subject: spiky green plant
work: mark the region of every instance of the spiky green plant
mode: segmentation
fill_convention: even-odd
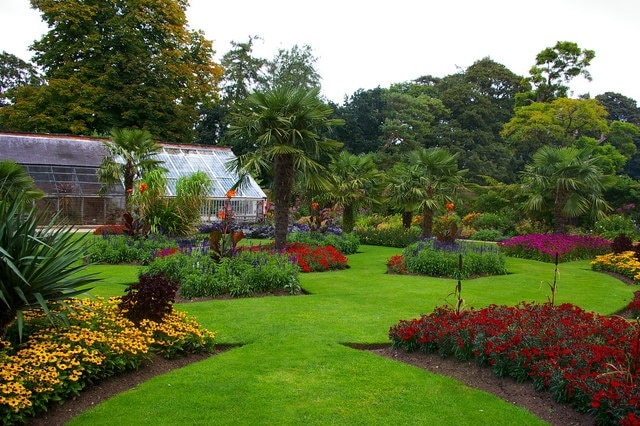
[[[49,311],[49,302],[61,301],[85,292],[89,288],[80,288],[97,280],[93,274],[79,274],[88,266],[83,261],[87,251],[86,235],[76,235],[71,226],[63,225],[57,215],[44,226],[39,226],[42,218],[37,214],[36,209],[25,204],[23,196],[19,196],[14,199],[0,200],[0,336],[4,336],[9,326],[17,319],[18,334],[22,337],[23,319],[23,311],[30,309],[42,309],[52,321],[56,319]]]

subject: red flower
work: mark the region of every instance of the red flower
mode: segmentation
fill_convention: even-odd
[[[225,196],[230,199],[231,198],[235,196],[236,195],[236,191],[234,190],[229,190],[227,191]]]
[[[144,182],[140,184],[138,188],[139,192],[144,192],[146,191],[148,187],[147,183],[144,183]]]

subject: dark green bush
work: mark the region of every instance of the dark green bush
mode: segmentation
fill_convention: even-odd
[[[500,241],[506,239],[506,238],[499,230],[495,229],[481,229],[470,236],[469,238],[473,240],[484,241]]]

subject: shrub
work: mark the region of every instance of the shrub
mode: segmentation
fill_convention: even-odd
[[[389,273],[405,274],[407,271],[404,265],[404,256],[400,255],[393,255],[387,262],[387,269]]]
[[[177,247],[177,243],[170,239],[161,235],[154,234],[148,238],[135,239],[125,235],[109,235],[102,238],[95,238],[93,243],[89,250],[88,255],[91,262],[112,264],[127,263],[138,263],[142,265],[148,265],[155,257],[157,252],[167,248]]]
[[[161,322],[165,315],[172,312],[176,294],[178,287],[177,281],[167,279],[162,273],[152,275],[142,273],[139,277],[139,282],[126,288],[126,293],[121,299],[119,307],[123,312],[123,315],[137,325],[145,319],[157,322]]]
[[[412,227],[408,229],[404,228],[401,226],[396,226],[394,227],[385,227],[373,229],[369,228],[358,228],[354,230],[354,234],[358,237],[361,244],[391,247],[403,248],[419,240],[422,231],[417,227]]]
[[[499,230],[495,229],[484,229],[477,231],[469,236],[470,239],[481,241],[500,241],[506,239],[503,235]]]
[[[619,254],[624,252],[634,250],[632,239],[625,234],[618,234],[614,239],[611,244],[611,249],[615,254]]]
[[[583,235],[549,234],[531,234],[527,235],[517,236],[504,241],[498,242],[500,249],[505,255],[509,256],[546,262],[554,262],[557,254],[558,261],[562,262],[578,260],[590,259],[597,255],[607,253],[610,249],[610,242],[602,238]]]
[[[635,222],[629,217],[618,214],[613,215],[610,215],[603,219],[597,221],[594,225],[593,232],[603,237],[610,240],[621,234],[629,235],[632,239],[638,236]]]
[[[122,235],[124,232],[125,226],[121,224],[108,224],[106,225],[102,225],[95,228],[92,235],[99,235],[103,236],[112,235]]]
[[[216,270],[214,279],[219,283],[223,284],[229,294],[234,297],[243,297],[263,293],[271,293],[283,289],[293,295],[301,290],[298,275],[299,267],[290,261],[287,255],[273,254],[260,251],[255,252],[243,251],[232,257],[222,259]]]
[[[425,240],[408,246],[403,251],[404,260],[403,264],[407,271],[413,273],[439,277],[446,277],[463,279],[474,276],[489,275],[501,275],[507,273],[503,256],[495,246],[484,244],[461,243],[450,245],[440,245],[432,240]],[[462,271],[459,270],[459,263],[460,255],[462,255]]]
[[[431,314],[408,320],[402,320],[390,328],[389,336],[394,347],[410,351],[438,352],[443,357],[452,356],[465,361],[475,357],[481,364],[490,366],[497,376],[510,376],[520,382],[532,380],[537,390],[549,390],[556,401],[571,403],[577,410],[593,414],[596,424],[636,424],[640,415],[640,388],[637,384],[640,379],[640,371],[637,367],[640,361],[638,325],[618,316],[606,317],[591,313],[569,304],[557,306],[549,304],[539,305],[522,303],[514,307],[493,305],[479,310],[468,310],[461,313],[447,307],[438,307]]]
[[[224,293],[225,289],[221,285],[217,285],[215,278],[217,263],[208,253],[208,251],[194,250],[189,253],[179,252],[173,255],[157,258],[144,269],[144,273],[151,275],[157,275],[162,274],[167,280],[178,282],[179,294],[182,298],[189,299],[197,297],[210,297]]]

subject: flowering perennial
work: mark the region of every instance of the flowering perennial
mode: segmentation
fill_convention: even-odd
[[[616,273],[629,278],[633,279],[636,283],[640,284],[640,261],[637,259],[635,251],[625,251],[621,253],[610,253],[598,256],[590,263],[593,270],[600,271],[604,271]]]
[[[458,314],[450,307],[437,307],[433,313],[410,320],[402,320],[390,328],[389,335],[394,347],[411,351],[438,352],[444,357],[453,355],[460,360],[476,359],[481,365],[490,365],[497,376],[510,376],[521,382],[531,379],[537,390],[549,390],[556,401],[572,404],[577,410],[590,413],[599,424],[640,425],[640,325],[618,317],[606,317],[585,311],[571,304],[557,306],[522,303],[514,307],[492,305],[484,309],[464,311]]]
[[[504,241],[498,242],[498,245],[505,255],[515,257],[542,261],[547,262],[554,262],[557,253],[559,262],[564,262],[578,260],[590,259],[597,255],[604,254],[610,251],[611,242],[603,238],[583,235],[549,234],[528,234],[514,237]]]
[[[291,261],[297,264],[300,268],[302,272],[317,272],[347,268],[347,258],[334,247],[330,245],[317,246],[300,243],[291,243],[286,246],[285,251],[289,256]],[[260,246],[243,247],[242,250],[261,251],[265,250],[272,251],[273,245],[258,245]]]
[[[180,353],[210,351],[213,347],[214,334],[201,328],[194,320],[177,311],[165,315],[162,322],[143,320],[138,327],[121,315],[118,306],[119,298],[112,298],[107,302],[99,300],[71,300],[67,302],[72,308],[67,314],[69,327],[53,327],[41,312],[33,311],[25,312],[25,321],[29,327],[30,333],[26,341],[15,348],[11,342],[0,340],[0,424],[23,423],[46,408],[50,402],[64,400],[76,395],[89,384],[129,369],[135,369],[148,359],[150,353],[158,353],[168,358]]]

